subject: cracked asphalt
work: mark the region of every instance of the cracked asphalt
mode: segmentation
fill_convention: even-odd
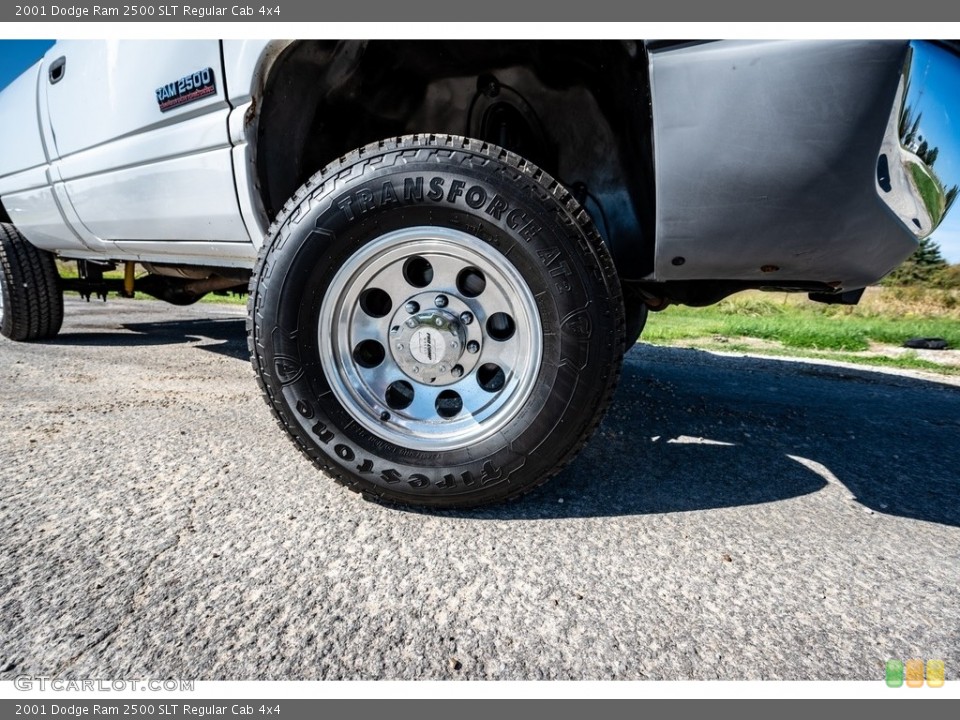
[[[881,679],[887,658],[941,658],[951,679],[960,667],[960,390],[955,379],[639,345],[628,354],[616,403],[590,445],[560,477],[517,503],[470,512],[418,513],[368,503],[319,474],[277,427],[260,397],[246,355],[242,307],[203,304],[184,309],[142,301],[68,302],[64,332],[55,341],[30,345],[0,342],[0,680],[28,673],[75,678],[316,679]]]

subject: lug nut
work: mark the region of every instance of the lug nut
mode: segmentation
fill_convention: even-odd
[[[415,301],[410,301],[406,303],[405,308],[406,312],[411,315],[419,312],[420,308],[419,304]]]
[[[444,295],[438,295],[435,299],[435,303],[436,307],[441,308],[445,308],[448,304],[448,298]]]
[[[396,349],[399,351],[401,351],[404,349],[404,345],[401,343],[397,343],[396,345]]]
[[[460,365],[455,365],[451,370],[451,374],[456,378],[462,377],[464,373],[464,368]]]
[[[435,320],[435,323],[438,327],[443,325],[443,320],[439,317],[438,316]]]
[[[458,342],[454,340],[449,343],[450,348],[453,349],[457,349],[458,347]]]
[[[460,320],[464,325],[468,325],[472,323],[474,319],[474,315],[470,312],[463,312],[460,316]]]
[[[417,326],[417,322],[414,318],[409,318],[405,323],[407,327],[411,328],[415,328]]]
[[[478,352],[480,348],[479,342],[472,340],[467,343],[467,348],[468,352],[474,354]]]
[[[419,374],[420,373],[420,369],[418,366],[414,366],[411,371],[415,374]]]
[[[438,368],[438,370],[441,374],[442,373],[446,372],[446,366],[441,364]]]

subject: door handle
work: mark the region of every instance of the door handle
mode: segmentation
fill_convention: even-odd
[[[51,84],[55,84],[63,78],[65,74],[66,57],[62,56],[52,62],[49,67],[49,80]]]

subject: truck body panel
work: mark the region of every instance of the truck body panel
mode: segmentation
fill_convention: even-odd
[[[878,156],[891,157],[898,139],[889,137],[899,115],[907,111],[905,80],[918,47],[928,73],[959,64],[954,53],[900,40],[661,43],[627,53],[647,52],[654,219],[652,233],[610,242],[617,256],[650,254],[649,275],[630,279],[655,284],[711,281],[788,287],[817,284],[838,289],[862,287],[895,267],[935,225],[911,209],[923,205],[917,190],[900,164],[889,175],[900,185],[889,192],[878,188]],[[33,244],[69,257],[162,258],[172,263],[251,264],[270,222],[257,165],[260,111],[271,70],[292,45],[290,41],[61,41],[0,95],[5,131],[0,139],[0,199],[9,217]],[[941,89],[928,87],[927,74],[914,73],[911,103],[922,101],[928,115],[953,112]],[[341,57],[327,47],[327,76],[347,78],[358,70],[366,45],[353,43]],[[938,133],[939,168],[952,168],[960,142],[941,128]],[[201,72],[213,78],[196,99],[179,94],[174,85]],[[606,233],[608,220],[624,216],[623,195],[594,218]],[[938,221],[950,210],[952,178],[941,178],[931,175],[943,195]],[[313,121],[323,127],[322,106]],[[627,172],[645,172],[641,162]],[[600,203],[610,199],[598,188]],[[586,205],[594,214],[595,196]]]
[[[39,83],[34,105],[48,114],[48,132],[54,141],[47,176],[53,192],[14,194],[3,201],[20,229],[40,247],[67,252],[82,248],[109,253],[116,249],[115,241],[218,242],[250,242],[239,210],[227,124],[229,112],[218,41],[62,41],[50,48],[38,70]],[[213,91],[203,98],[162,110],[158,92],[202,70],[212,78]],[[56,231],[58,213],[70,222],[71,232]],[[55,82],[49,70],[59,65],[61,75]],[[21,104],[26,98],[17,96],[9,101]]]
[[[657,201],[656,281],[713,279],[768,281],[814,278],[860,287],[875,280],[896,266],[915,247],[915,236],[887,211],[875,188],[877,161],[908,45],[902,41],[792,41],[770,42],[715,42],[651,54]]]

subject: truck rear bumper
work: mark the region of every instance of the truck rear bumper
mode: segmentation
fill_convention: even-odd
[[[712,43],[650,53],[657,198],[655,281],[722,280],[777,287],[811,282],[839,290],[866,287],[890,271],[915,249],[918,239],[928,235],[948,216],[960,165],[958,141],[960,58],[945,46],[927,42],[887,41],[813,41],[739,42]],[[914,135],[901,137],[905,119],[918,124]]]

